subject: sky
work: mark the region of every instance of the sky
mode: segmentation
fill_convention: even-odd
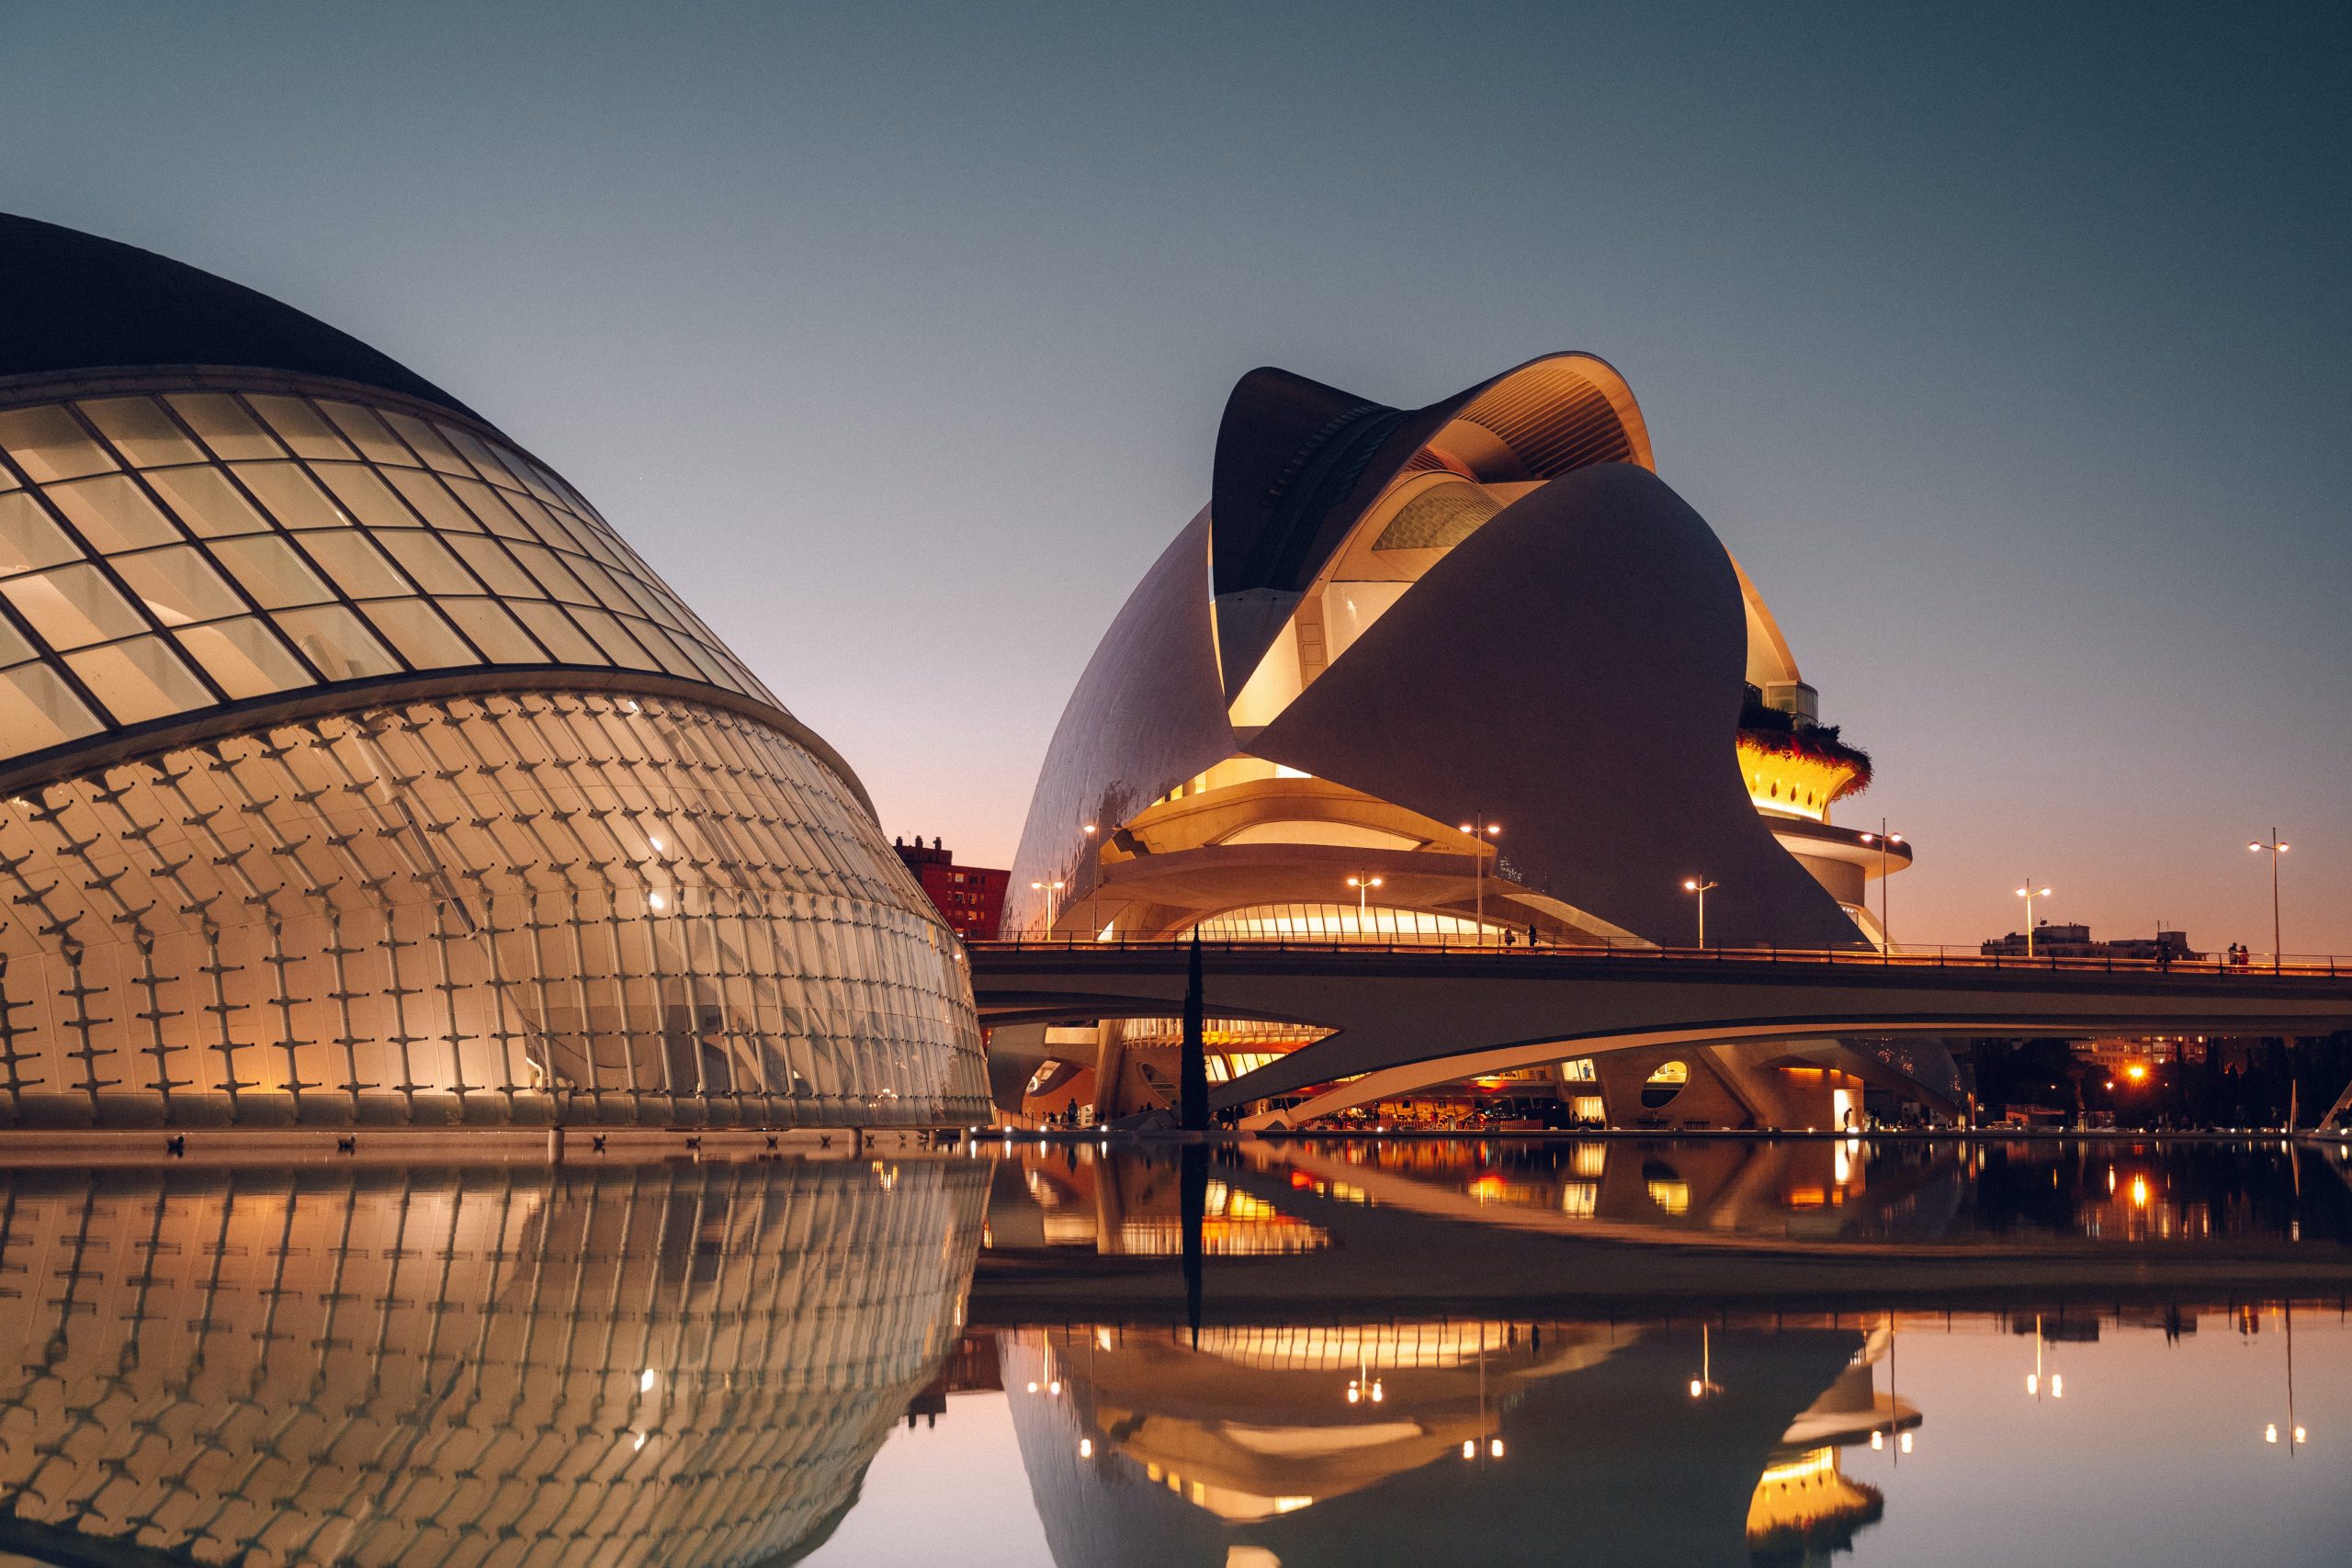
[[[1893,823],[1920,855],[1891,890],[1898,942],[1972,943],[2018,925],[2018,882],[2054,887],[2036,913],[2119,936],[2184,924],[2199,946],[2270,945],[2267,867],[2245,844],[2280,831],[2287,950],[2352,953],[2352,12],[2340,6],[262,6],[0,5],[0,208],[152,248],[268,292],[356,333],[467,400],[570,478],[867,784],[888,832],[942,836],[965,862],[1008,864],[1046,741],[1092,647],[1143,570],[1205,499],[1217,414],[1235,378],[1269,363],[1400,406],[1431,401],[1552,349],[1597,352],[1625,373],[1645,410],[1661,475],[1708,518],[1771,604],[1828,720],[1875,756],[1879,783],[1837,819]]]

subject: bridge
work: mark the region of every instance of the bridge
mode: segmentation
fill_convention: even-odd
[[[1208,1015],[1326,1028],[1333,1032],[1212,1089],[1217,1111],[1319,1085],[1334,1085],[1287,1113],[1295,1122],[1464,1077],[1545,1066],[1565,1056],[1652,1045],[1707,1045],[1888,1036],[1975,1038],[2176,1034],[2308,1036],[2352,1028],[2352,961],[2327,958],[2251,969],[2207,960],[2173,962],[1827,950],[1387,946],[1364,943],[1204,942],[1203,999]],[[1176,1015],[1188,987],[1189,942],[1020,942],[973,944],[972,976],[983,1024],[991,1027]]]

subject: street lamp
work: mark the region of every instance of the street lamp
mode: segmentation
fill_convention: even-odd
[[[2280,938],[2278,857],[2290,849],[2289,844],[2279,840],[2275,826],[2269,841],[2250,841],[2247,846],[2250,852],[2269,852],[2272,859],[2274,935],[2274,973],[2282,967],[2282,946]]]
[[[1067,884],[1062,880],[1057,879],[1049,882],[1041,880],[1032,882],[1032,890],[1045,893],[1046,904],[1045,934],[1050,936],[1056,918],[1057,896]]]
[[[1474,881],[1476,903],[1476,944],[1483,946],[1486,941],[1483,915],[1483,871],[1486,856],[1487,840],[1499,836],[1499,825],[1489,821],[1480,813],[1472,823],[1460,824],[1460,830],[1476,840],[1474,855]]]
[[[1719,882],[1696,878],[1686,878],[1682,885],[1685,890],[1697,895],[1697,916],[1698,947],[1702,950],[1706,947],[1704,922],[1704,900],[1706,893],[1718,887]]]
[[[1084,843],[1084,863],[1088,883],[1083,908],[1085,918],[1083,923],[1084,932],[1091,940],[1094,934],[1092,913],[1093,899],[1100,884],[1100,867],[1095,859],[1095,837],[1099,831],[1097,823],[1086,822],[1080,829]]]
[[[2027,885],[2015,889],[2016,895],[2025,899],[2027,948],[2026,954],[2030,959],[2034,954],[2033,901],[2038,897],[2045,898],[2052,895],[2050,886],[2033,887],[2030,878]]]
[[[1879,849],[1881,864],[1881,918],[1882,940],[1889,953],[1893,950],[1890,918],[1888,914],[1888,858],[1890,847],[1904,843],[1903,836],[1888,833],[1886,821],[1883,817],[1881,829],[1875,834],[1866,832],[1860,835],[1860,841],[1866,846],[1875,843]]]
[[[1383,879],[1377,876],[1361,875],[1348,877],[1347,885],[1359,892],[1359,917],[1358,936],[1363,937],[1368,929],[1366,918],[1366,896],[1368,888],[1383,886]]]

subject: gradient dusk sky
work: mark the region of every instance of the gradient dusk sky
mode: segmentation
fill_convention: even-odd
[[[569,476],[869,784],[888,831],[943,835],[965,860],[1008,863],[1037,764],[1066,695],[1122,597],[1205,496],[1216,416],[1235,378],[1270,363],[1395,404],[1428,402],[1548,349],[1589,349],[1624,371],[1647,413],[1661,475],[1708,517],[1771,603],[1829,719],[1876,756],[1880,783],[1838,819],[1892,819],[1921,850],[1893,892],[1898,941],[1971,942],[2016,926],[2021,877],[2057,889],[2041,912],[2116,936],[2185,923],[2196,943],[2270,945],[2267,877],[2246,840],[2285,833],[2287,947],[2352,953],[2352,10],[2344,6],[14,6],[1,11],[0,207],[151,248],[261,288],[355,333],[470,402]]]

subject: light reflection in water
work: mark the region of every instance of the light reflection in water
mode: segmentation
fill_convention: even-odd
[[[1016,1506],[1035,1541],[974,1562],[1147,1568],[1587,1560],[1634,1563],[1983,1562],[2042,1549],[2054,1507],[2224,1510],[2261,1496],[2231,1528],[2304,1562],[2352,1413],[2352,1347],[2335,1301],[2352,1280],[2352,1190],[2331,1153],[2271,1147],[1623,1140],[1566,1144],[1296,1142],[1137,1157],[1029,1145],[945,1157],[568,1169],[31,1172],[0,1179],[0,1550],[44,1562],[304,1563],[907,1563],[997,1539],[969,1522]],[[870,1461],[902,1416],[888,1455],[967,1442],[974,1399],[995,1399],[1004,1429],[988,1482],[963,1492]],[[2260,1286],[2333,1279],[2329,1299]],[[1989,1513],[1982,1476],[2022,1495]]]
[[[953,1345],[980,1226],[986,1171],[962,1163],[896,1166],[887,1185],[865,1166],[779,1164],[627,1168],[596,1172],[131,1173],[12,1178],[0,1226],[0,1549],[60,1562],[737,1564],[795,1551],[831,1529],[882,1438]]]

